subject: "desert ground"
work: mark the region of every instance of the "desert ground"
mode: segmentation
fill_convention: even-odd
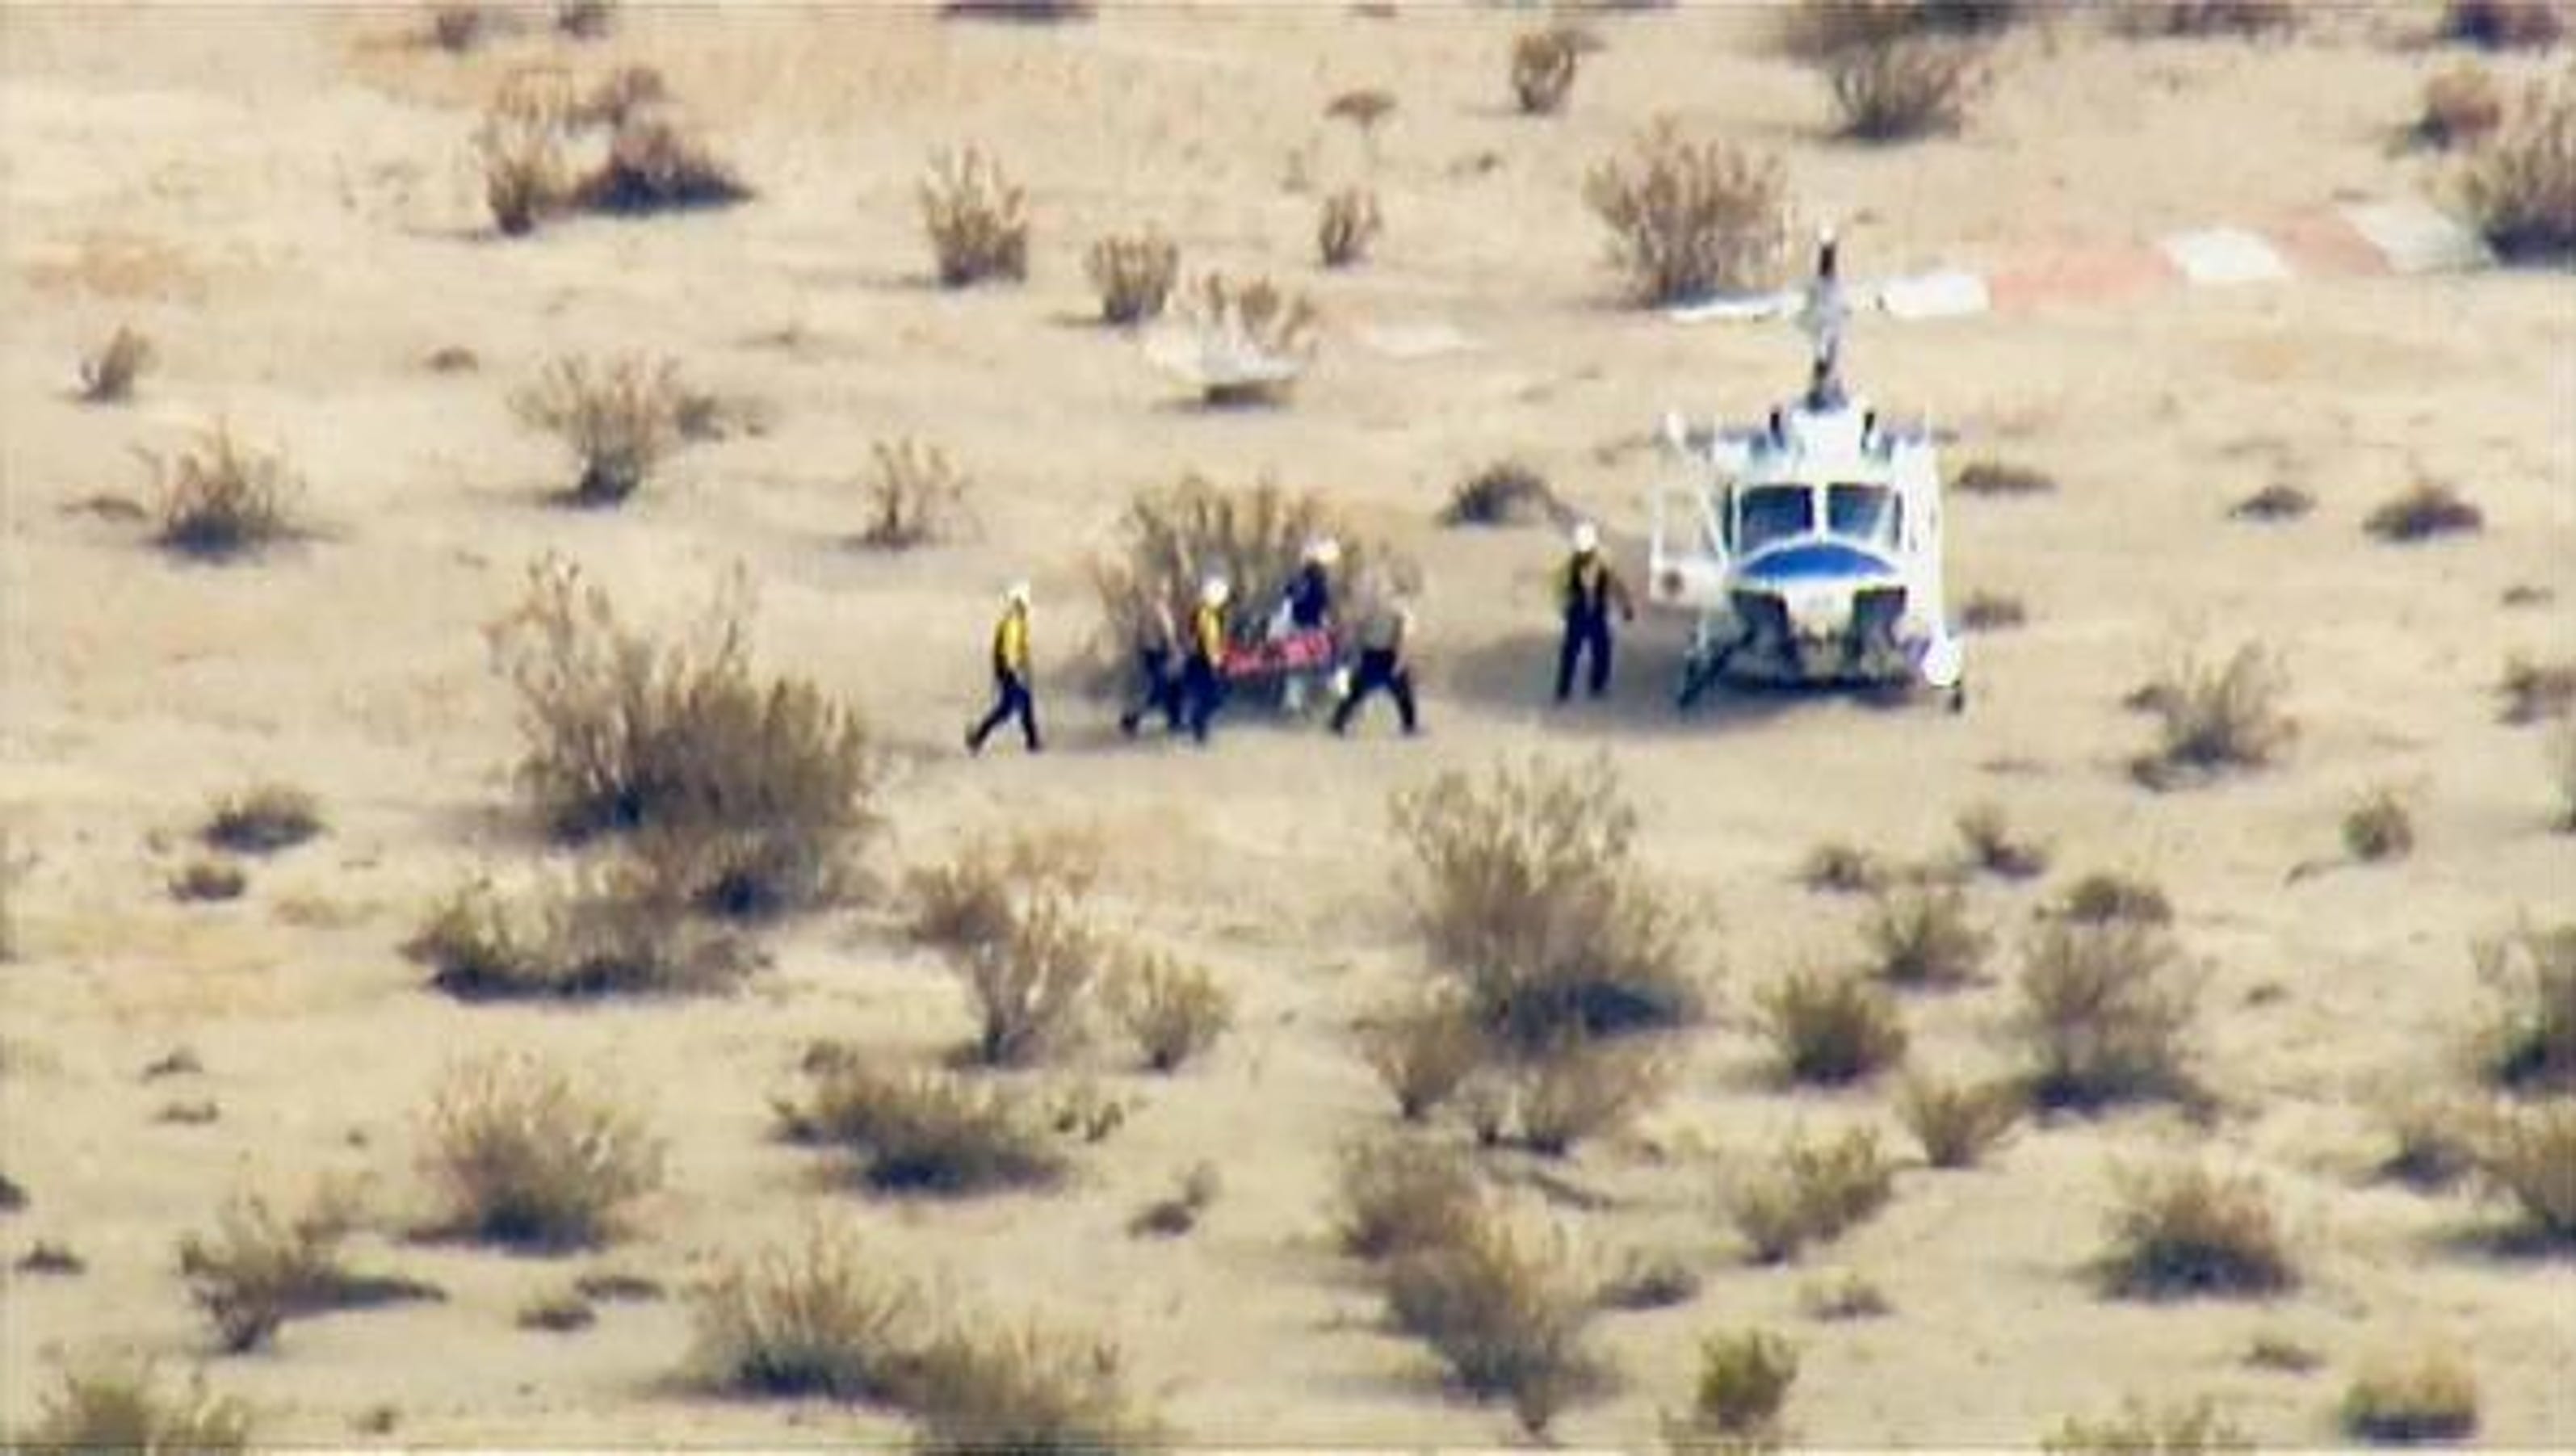
[[[2199,1397],[2263,1445],[2334,1444],[2339,1396],[2372,1360],[2442,1347],[2475,1373],[2481,1445],[2576,1446],[2576,1264],[2482,1243],[2502,1205],[2376,1180],[2396,1102],[2453,1083],[2485,1002],[2472,943],[2576,910],[2576,838],[2557,831],[2541,730],[2497,721],[2504,662],[2576,652],[2576,289],[2553,269],[2285,282],[1853,329],[1854,383],[2056,480],[2053,492],[1952,501],[1950,589],[2021,597],[2028,623],[1974,637],[1968,711],[1777,694],[1672,712],[1683,622],[1651,614],[1628,633],[1612,699],[1551,710],[1553,528],[1444,529],[1435,513],[1469,471],[1518,456],[1603,525],[1633,578],[1661,411],[1750,418],[1798,383],[1802,343],[1784,328],[1684,328],[1624,301],[1581,181],[1653,116],[1780,155],[1803,212],[1839,218],[1854,273],[1980,264],[2367,196],[2443,196],[2447,163],[2394,142],[2449,50],[2420,43],[2429,11],[2336,11],[2287,39],[2129,40],[2071,14],[2000,39],[1992,89],[1959,134],[1881,148],[1838,140],[1824,83],[1767,42],[1777,12],[1737,5],[1607,13],[1563,115],[1517,115],[1503,73],[1531,9],[1401,4],[1377,15],[1324,4],[1123,6],[1062,26],[962,22],[899,6],[624,7],[604,38],[506,32],[451,54],[403,7],[12,5],[0,11],[0,482],[12,962],[0,970],[0,1168],[26,1201],[0,1218],[0,1427],[36,1421],[63,1368],[132,1352],[248,1403],[259,1441],[343,1445],[895,1442],[905,1421],[865,1402],[730,1399],[689,1383],[692,1283],[821,1222],[980,1310],[1115,1340],[1131,1392],[1189,1445],[1488,1446],[1525,1439],[1509,1407],[1456,1392],[1334,1241],[1336,1150],[1398,1124],[1352,1027],[1426,974],[1388,800],[1444,770],[1605,754],[1642,817],[1637,860],[1701,911],[1712,1001],[1651,1108],[1562,1158],[1478,1154],[1501,1193],[1601,1266],[1658,1253],[1700,1277],[1684,1302],[1592,1322],[1610,1384],[1555,1417],[1561,1444],[1642,1449],[1690,1402],[1703,1335],[1769,1328],[1800,1352],[1781,1428],[1802,1444],[2028,1447],[2063,1418]],[[678,629],[736,564],[756,585],[755,658],[853,704],[888,758],[868,895],[759,929],[766,964],[730,995],[541,1004],[455,1001],[401,950],[433,903],[477,872],[522,881],[553,854],[513,790],[519,715],[482,636],[546,552],[574,561],[641,627]],[[1754,1021],[1755,991],[1788,970],[1855,959],[1863,904],[1803,887],[1799,866],[1829,839],[1904,860],[1953,853],[1957,815],[1989,801],[2049,848],[2047,875],[1970,884],[1972,913],[1999,936],[1989,985],[1901,1002],[1919,1068],[2002,1069],[2015,947],[2054,894],[2091,869],[2158,882],[2204,986],[2193,1039],[2215,1114],[2156,1107],[2036,1120],[1967,1171],[1901,1166],[1886,1211],[1786,1266],[1752,1263],[1722,1209],[1725,1171],[1792,1131],[1875,1125],[1909,1159],[1885,1078],[1845,1091],[1782,1087]],[[1098,920],[1207,966],[1236,997],[1234,1027],[1197,1062],[1154,1076],[1111,1034],[1018,1079],[1093,1089],[1129,1110],[1057,1188],[952,1200],[871,1196],[772,1130],[818,1038],[929,1063],[972,1026],[957,977],[899,933],[902,872],[1009,827],[1087,834],[1099,849]],[[1211,748],[1124,739],[1078,684],[1100,621],[1087,567],[1131,497],[1190,471],[1321,493],[1362,536],[1418,563],[1425,735],[1223,719]],[[635,1113],[666,1146],[666,1176],[603,1249],[550,1258],[421,1240],[423,1114],[451,1064],[498,1050],[540,1052]],[[527,65],[654,68],[756,195],[724,208],[493,234],[469,140],[494,88]],[[1205,411],[1096,315],[1082,249],[1147,221],[1179,243],[1185,269],[1268,275],[1313,297],[1325,320],[1314,366],[1277,408]],[[364,1190],[352,1262],[436,1284],[446,1298],[295,1320],[260,1352],[218,1350],[175,1255],[242,1191],[290,1201],[324,1177]],[[2111,1300],[2089,1278],[2120,1169],[2194,1158],[2261,1176],[2302,1260],[2298,1287],[2260,1299]],[[683,448],[620,509],[563,509],[564,455],[506,402],[550,357],[620,349],[664,355],[762,424]],[[2182,651],[2277,650],[2299,735],[2274,766],[2159,793],[2127,771],[2153,727],[2122,700]],[[152,546],[146,463],[216,417],[292,456],[308,530],[255,558],[203,565]],[[934,150],[973,142],[1029,189],[1026,282],[937,287],[913,189]],[[973,476],[973,530],[903,554],[854,547],[873,442],[935,442]],[[272,779],[310,791],[327,832],[246,868],[239,899],[173,898],[212,799]],[[1029,578],[1047,754],[961,753],[998,592]],[[2484,529],[2408,546],[2374,541],[2361,519],[2421,475],[2457,482]],[[523,1306],[601,1268],[667,1287],[568,1334],[520,1327]],[[1317,266],[1318,193],[1366,182],[1387,224],[1363,265]],[[129,403],[81,402],[74,366],[121,323],[156,346]],[[2412,809],[2411,855],[2350,863],[2338,823],[2377,784]],[[1203,1161],[1223,1189],[1186,1238],[1132,1238],[1127,1221]],[[1848,1273],[1884,1293],[1882,1318],[1819,1320],[1806,1293]],[[2276,481],[2314,494],[2304,519],[2250,524],[2228,506]],[[1366,346],[1366,330],[1438,326],[1467,346],[1408,358]],[[1367,86],[1396,98],[1369,146],[1325,105]],[[2313,1352],[2305,1372],[2248,1361],[2258,1338]],[[38,1243],[75,1253],[77,1275],[15,1268]],[[2508,77],[2551,75],[2564,51],[2496,59]],[[143,1076],[179,1048],[200,1071]]]

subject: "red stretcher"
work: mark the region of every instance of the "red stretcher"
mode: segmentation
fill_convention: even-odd
[[[1331,632],[1319,628],[1292,632],[1264,642],[1229,646],[1221,668],[1228,681],[1256,681],[1291,673],[1330,670],[1337,658]]]

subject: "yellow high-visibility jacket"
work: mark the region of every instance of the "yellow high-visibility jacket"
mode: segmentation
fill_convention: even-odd
[[[1017,677],[1026,677],[1030,656],[1028,617],[1024,610],[1015,606],[1005,611],[995,628],[992,646],[993,665],[997,672]]]
[[[1225,612],[1223,608],[1202,603],[1194,612],[1192,627],[1192,643],[1195,654],[1211,666],[1223,664],[1227,639]]]

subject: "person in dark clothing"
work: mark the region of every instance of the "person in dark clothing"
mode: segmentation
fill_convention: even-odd
[[[987,716],[966,732],[965,745],[970,754],[978,754],[989,736],[1012,718],[1018,719],[1027,751],[1035,753],[1042,749],[1030,677],[1029,611],[1031,594],[1026,584],[1015,584],[1006,594],[1004,610],[994,630],[991,652],[997,699]]]
[[[1408,649],[1412,623],[1410,606],[1401,600],[1391,601],[1367,617],[1360,627],[1358,660],[1347,692],[1329,720],[1332,733],[1345,734],[1354,716],[1370,696],[1382,689],[1394,699],[1402,732],[1410,736],[1419,730]]]
[[[1133,737],[1147,715],[1163,716],[1168,731],[1176,733],[1182,728],[1184,708],[1181,673],[1175,667],[1180,651],[1179,635],[1169,603],[1161,591],[1148,588],[1141,592],[1137,610],[1137,652],[1141,696],[1119,717],[1121,732]]]
[[[1203,746],[1208,740],[1210,724],[1226,692],[1224,668],[1228,638],[1226,610],[1231,598],[1230,584],[1221,577],[1212,577],[1204,585],[1193,617],[1180,694],[1188,727],[1194,739]]]
[[[1338,543],[1329,538],[1317,538],[1307,545],[1299,569],[1289,580],[1270,630],[1275,640],[1289,635],[1333,631],[1337,625],[1334,610],[1332,574],[1340,559]],[[1303,711],[1311,682],[1311,674],[1301,671],[1285,674],[1281,687],[1282,706],[1292,715]]]
[[[1560,573],[1559,594],[1564,621],[1554,699],[1561,704],[1570,698],[1578,668],[1589,654],[1588,690],[1595,699],[1606,696],[1612,668],[1613,650],[1610,614],[1615,609],[1623,622],[1634,620],[1633,605],[1626,586],[1600,550],[1597,528],[1588,521],[1575,526],[1572,541],[1573,551]]]

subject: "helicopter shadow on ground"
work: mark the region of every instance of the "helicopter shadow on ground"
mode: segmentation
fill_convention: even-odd
[[[1700,737],[1754,729],[1803,710],[1823,706],[1822,695],[1801,689],[1709,690],[1685,713],[1674,698],[1681,667],[1681,644],[1633,632],[1618,639],[1613,680],[1609,693],[1598,701],[1584,696],[1579,678],[1574,699],[1559,707],[1552,698],[1560,640],[1554,632],[1521,632],[1453,652],[1444,652],[1425,674],[1426,719],[1446,700],[1494,714],[1530,713],[1570,735],[1614,734],[1625,737]]]

